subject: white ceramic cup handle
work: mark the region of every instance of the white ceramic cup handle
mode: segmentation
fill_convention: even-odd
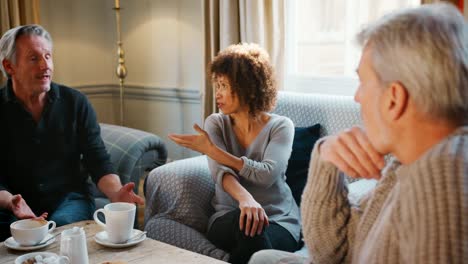
[[[70,264],[70,259],[66,256],[59,256],[59,264]]]
[[[105,227],[105,224],[99,220],[98,215],[99,212],[101,212],[104,216],[105,217],[104,209],[101,208],[101,209],[96,210],[94,213],[93,217],[96,223],[104,227]]]
[[[52,232],[56,227],[56,222],[52,221],[48,221],[48,228],[49,226],[48,232]],[[52,227],[50,226],[52,223]]]

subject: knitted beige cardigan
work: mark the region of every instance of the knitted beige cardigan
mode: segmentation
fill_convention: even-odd
[[[460,128],[426,152],[421,158],[411,164],[403,165],[394,160],[387,165],[375,189],[356,205],[351,205],[347,197],[347,184],[344,176],[330,163],[321,161],[319,153],[314,149],[310,165],[309,176],[302,199],[302,212],[303,232],[312,263],[468,263],[468,126]]]

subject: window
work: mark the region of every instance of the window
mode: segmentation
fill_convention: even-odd
[[[376,19],[388,12],[399,8],[415,6],[419,5],[421,0],[394,0],[390,1],[384,0],[296,0],[288,2],[288,10],[286,56],[286,73],[285,84],[286,90],[292,91],[326,93],[348,95],[353,95],[358,85],[357,77],[355,70],[359,62],[361,48],[355,42],[355,36],[363,25]]]

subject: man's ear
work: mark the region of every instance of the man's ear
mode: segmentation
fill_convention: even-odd
[[[12,75],[13,71],[12,65],[11,61],[7,60],[8,59],[3,59],[2,63],[3,67],[8,74],[11,75]]]
[[[409,96],[407,89],[399,82],[393,82],[386,90],[384,106],[388,114],[389,119],[395,121],[401,118],[406,112],[408,110]]]

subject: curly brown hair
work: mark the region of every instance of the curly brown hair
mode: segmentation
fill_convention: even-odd
[[[260,112],[265,111],[271,111],[276,104],[277,90],[276,82],[274,74],[274,70],[269,60],[269,56],[267,52],[257,44],[241,43],[242,44],[231,45],[218,53],[209,66],[209,73],[214,82],[218,76],[222,75],[226,76],[229,81],[233,95],[238,97],[240,104],[248,106],[250,115],[255,116]]]

